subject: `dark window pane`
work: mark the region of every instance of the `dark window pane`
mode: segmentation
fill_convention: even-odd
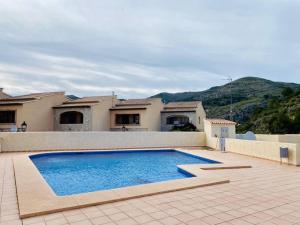
[[[115,119],[115,123],[118,125],[138,125],[140,122],[140,115],[138,114],[117,114]]]
[[[171,116],[167,118],[167,124],[170,125],[183,125],[188,123],[189,122],[189,118],[186,116]]]
[[[79,112],[75,111],[68,111],[70,112],[65,112],[60,115],[60,124],[83,124],[83,114]]]
[[[0,111],[0,123],[13,123],[17,122],[15,120],[15,113],[16,115],[15,111]]]

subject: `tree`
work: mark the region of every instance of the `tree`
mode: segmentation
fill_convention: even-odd
[[[245,132],[250,131],[254,132],[253,127],[255,126],[250,122],[245,122],[245,123],[237,125],[237,126],[236,128],[238,133],[247,133]]]
[[[275,108],[279,107],[279,98],[274,96],[275,97],[271,97],[273,98],[268,102],[268,107],[271,108]]]
[[[294,129],[293,122],[285,113],[281,113],[273,115],[269,122],[268,128],[272,134],[283,134],[294,133]]]
[[[300,87],[297,88],[299,89],[297,89],[295,94],[298,95],[300,95]]]
[[[293,122],[294,126],[294,132],[296,133],[300,133],[300,110],[299,108],[296,112]]]
[[[173,131],[197,131],[197,130],[196,126],[189,122],[187,123],[182,126],[175,126],[170,130]]]
[[[283,89],[282,92],[283,97],[288,98],[286,99],[293,97],[294,95],[295,94],[293,89],[289,87],[287,87]]]

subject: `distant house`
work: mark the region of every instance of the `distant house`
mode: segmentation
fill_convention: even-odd
[[[73,100],[66,101],[59,105],[53,107],[54,111],[54,130],[57,131],[110,131],[110,115],[109,110],[115,103],[117,101],[116,96],[94,96],[92,97],[86,97],[80,98]]]
[[[146,99],[139,99],[119,100],[114,106],[110,108],[110,127],[112,131],[122,131],[120,130],[129,131],[160,131],[161,124],[160,123],[160,112],[163,108],[163,104],[160,98],[148,98]]]
[[[164,131],[169,131],[175,126],[179,127],[185,125],[186,123],[190,123],[194,125],[197,129],[197,130],[202,131],[204,130],[204,119],[206,118],[206,114],[201,101],[192,101],[190,102],[173,102],[166,104],[161,112],[161,130]]]
[[[223,119],[206,119],[205,121],[204,119],[205,129],[206,135],[209,137],[229,138],[236,138],[236,124],[235,122]]]
[[[1,90],[0,105],[0,130],[5,131],[14,130],[21,127],[21,125],[24,121],[27,125],[27,131],[52,131],[54,122],[53,117],[53,112],[52,107],[65,101],[66,99],[64,92],[56,92],[36,93],[32,94],[13,97],[5,94]]]

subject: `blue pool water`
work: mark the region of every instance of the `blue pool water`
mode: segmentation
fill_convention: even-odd
[[[139,150],[135,151],[120,151],[98,152],[78,152],[56,153],[48,153],[29,156],[42,175],[56,194],[60,196],[111,189],[148,183],[192,177],[192,175],[178,169],[177,165],[184,164],[199,164],[218,163],[218,162],[188,154],[173,150],[164,150],[156,151]]]

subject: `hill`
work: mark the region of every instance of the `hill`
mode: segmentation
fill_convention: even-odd
[[[294,90],[298,89],[300,86],[299,84],[291,83],[277,82],[255,77],[246,77],[234,81],[230,84],[226,84],[221,86],[216,86],[204,91],[195,92],[171,93],[161,93],[151,97],[161,97],[165,102],[182,101],[193,101],[198,100],[202,101],[207,113],[207,117],[212,118],[221,118],[230,119],[230,104],[231,100],[230,85],[231,85],[233,104],[233,120],[241,124],[249,122],[253,114],[257,109],[261,110],[267,108],[270,100],[281,96],[283,90],[287,88]]]
[[[256,133],[284,134],[292,133],[300,133],[300,88],[295,91],[289,88],[285,88],[282,92],[281,96],[272,98],[268,100],[267,107],[261,108],[256,108],[255,110],[247,121],[238,125],[237,130],[238,132],[243,133],[250,130]]]

